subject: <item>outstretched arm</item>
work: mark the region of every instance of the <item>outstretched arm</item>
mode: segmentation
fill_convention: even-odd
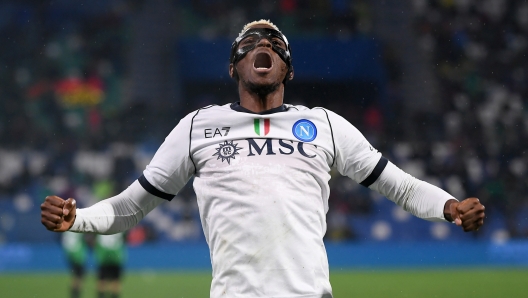
[[[187,182],[193,174],[195,169],[190,156],[189,135],[192,127],[191,122],[196,112],[188,115],[182,119],[165,140],[158,150],[140,178],[119,195],[102,201],[88,208],[76,210],[75,199],[64,200],[56,196],[48,196],[41,206],[41,222],[50,231],[61,232],[69,230],[77,232],[93,232],[103,234],[111,234],[124,231],[134,226],[149,212],[164,201],[172,199]]]
[[[447,220],[463,227],[464,231],[471,231],[478,230],[483,223],[484,217],[484,207],[477,198],[469,198],[460,202],[453,198],[453,196],[441,189],[433,185],[415,178],[407,173],[403,171],[389,161],[379,177],[370,187],[401,206],[407,211],[418,217],[432,221],[436,221]]]
[[[70,230],[76,232],[93,232],[103,234],[112,234],[128,230],[137,224],[148,213],[165,200],[151,194],[144,189],[137,180],[124,191],[111,198],[99,202],[87,208],[81,209],[76,209],[75,199],[70,198],[67,201],[55,196],[49,196],[41,206],[41,221],[48,230],[59,232]]]
[[[478,230],[482,226],[485,215],[483,206],[477,198],[470,198],[459,202],[451,195],[438,187],[416,178],[403,171],[386,159],[375,149],[370,144],[356,128],[342,117],[330,111],[326,112],[334,129],[335,151],[335,166],[340,173],[349,177],[355,181],[378,192],[402,207],[407,211],[420,218],[432,221],[450,221],[462,227],[466,231]]]

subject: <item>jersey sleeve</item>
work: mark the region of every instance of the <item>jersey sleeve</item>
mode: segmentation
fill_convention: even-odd
[[[387,161],[366,139],[357,128],[345,119],[333,112],[327,110],[329,121],[332,128],[334,144],[335,144],[335,160],[333,165],[338,171],[341,174],[349,177],[355,181],[367,187],[371,185],[381,174],[387,163]]]
[[[145,190],[154,195],[163,199],[170,200],[183,188],[195,171],[195,168],[190,153],[190,135],[192,127],[192,121],[195,113],[191,113],[182,119],[167,137],[143,172],[143,174],[138,180]]]
[[[336,151],[334,165],[341,174],[349,177],[362,185],[370,188],[385,196],[390,200],[403,207],[403,209],[420,218],[431,221],[446,221],[442,210],[446,202],[454,197],[440,188],[415,178],[400,169],[391,163],[378,152],[355,127],[339,115],[328,111],[329,120],[332,128]]]
[[[381,175],[370,187],[372,189],[385,196],[390,200],[402,207],[403,209],[420,218],[431,221],[446,221],[444,214],[444,207],[446,202],[451,199],[456,199],[450,194],[436,186],[416,178],[405,172],[390,162],[389,162]]]

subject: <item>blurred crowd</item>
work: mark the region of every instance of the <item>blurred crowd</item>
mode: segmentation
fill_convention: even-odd
[[[138,177],[164,138],[151,135],[143,124],[156,121],[157,110],[150,110],[148,105],[130,105],[126,100],[130,43],[130,25],[144,5],[144,1],[97,1],[82,8],[63,0],[53,5],[28,0],[1,2],[0,7],[0,60],[3,64],[0,71],[0,200],[14,200],[16,206],[34,206],[17,209],[21,212],[38,212],[38,205],[47,194],[76,198],[82,207],[116,194]],[[528,219],[524,220],[528,204],[525,149],[527,145],[528,123],[524,107],[528,99],[528,59],[525,54],[528,43],[528,4],[524,1],[487,0],[483,1],[415,0],[413,7],[415,32],[422,50],[430,54],[441,91],[442,109],[431,113],[418,113],[410,119],[398,119],[387,115],[387,109],[374,99],[330,101],[321,97],[294,98],[294,102],[311,106],[324,106],[339,112],[360,129],[379,150],[400,167],[419,178],[443,187],[458,198],[477,196],[485,203],[489,217],[500,218],[510,238],[528,237]],[[202,0],[171,2],[177,9],[179,36],[198,36],[206,39],[236,36],[247,20],[269,18],[291,37],[338,37],[371,34],[372,19],[367,1],[330,0],[326,1],[288,0],[258,2]],[[193,191],[189,184],[174,200],[149,214],[141,224],[129,233],[129,242],[140,243],[157,238],[175,241],[203,239]],[[349,219],[355,217],[367,218],[378,211],[379,207],[369,190],[333,173],[327,237],[332,240],[361,240]],[[226,98],[211,93],[207,98],[187,97],[170,123],[163,123],[162,131],[168,133],[181,116],[203,103],[232,101],[236,93]],[[389,94],[388,104],[392,114],[398,113],[404,94]],[[412,132],[399,128],[406,120],[416,129]],[[396,78],[390,78],[392,85],[398,84]]]
[[[264,19],[272,20],[283,32],[288,32],[288,36],[305,36],[312,37],[345,36],[369,31],[371,19],[368,8],[368,1],[361,0],[357,1],[343,0],[287,0],[269,1],[261,0],[255,1],[231,0],[227,1],[211,0],[200,0],[198,1],[182,1],[180,9],[182,18],[181,26],[183,35],[199,36],[206,38],[212,38],[220,36],[227,36],[231,38],[238,35],[242,28],[249,20]]]
[[[1,70],[0,94],[2,98],[0,105],[0,116],[3,121],[0,130],[0,140],[3,147],[19,148],[23,147],[38,148],[44,150],[57,145],[57,141],[86,145],[93,145],[101,135],[106,133],[102,124],[103,119],[109,118],[118,112],[121,93],[121,80],[125,71],[126,45],[127,41],[126,26],[127,9],[121,6],[94,5],[85,10],[63,1],[53,3],[38,1],[3,1],[0,10],[0,37],[3,42],[0,48],[0,55],[3,66]]]
[[[430,117],[438,119],[437,126],[430,129],[443,132],[442,137],[444,146],[432,146],[430,156],[424,156],[427,171],[446,178],[446,182],[461,197],[468,195],[479,197],[488,208],[487,213],[492,216],[499,211],[504,217],[511,237],[527,237],[528,233],[526,223],[528,203],[528,183],[526,174],[528,139],[528,114],[524,109],[528,102],[528,58],[526,54],[528,47],[528,1],[489,0],[479,1],[414,1],[415,30],[423,50],[430,53],[437,78],[441,89],[442,109]]]

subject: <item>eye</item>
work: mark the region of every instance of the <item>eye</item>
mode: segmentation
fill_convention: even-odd
[[[239,43],[239,47],[247,46],[252,44],[255,43],[256,38],[253,36],[249,36],[245,38]]]
[[[272,39],[272,44],[273,44],[280,47],[284,48],[285,46],[283,42],[281,42],[283,41],[277,38],[273,38],[275,39]]]
[[[247,37],[249,38],[245,38],[241,43],[242,44],[246,44],[253,43],[253,39],[254,41],[253,37]]]

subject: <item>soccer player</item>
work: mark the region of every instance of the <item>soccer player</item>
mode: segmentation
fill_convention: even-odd
[[[121,291],[121,279],[126,252],[125,238],[124,233],[116,233],[118,234],[104,235],[99,234],[95,238],[95,244],[94,251],[96,260],[98,267],[98,279],[97,286],[98,298],[102,298],[106,297],[113,298],[118,298]]]
[[[70,289],[70,298],[76,298],[80,297],[81,292],[85,274],[85,265],[87,260],[88,250],[88,246],[85,239],[85,235],[77,233],[70,232],[66,232],[62,234],[61,243],[64,250],[71,270],[72,278]]]
[[[261,20],[247,24],[232,45],[229,73],[237,82],[240,101],[222,106],[210,105],[185,116],[168,136],[140,177],[120,194],[84,209],[76,209],[75,200],[49,196],[41,206],[41,222],[51,231],[95,232],[109,234],[124,231],[134,226],[151,210],[166,200],[171,200],[192,176],[204,233],[210,249],[212,272],[211,297],[332,297],[328,264],[323,238],[326,231],[325,217],[328,207],[330,169],[334,168],[362,185],[380,193],[414,215],[427,220],[453,222],[467,231],[477,230],[484,222],[484,207],[476,197],[459,201],[441,189],[411,176],[383,157],[354,126],[337,114],[324,108],[307,108],[283,103],[285,84],[294,77],[291,48],[286,37],[269,21]]]

